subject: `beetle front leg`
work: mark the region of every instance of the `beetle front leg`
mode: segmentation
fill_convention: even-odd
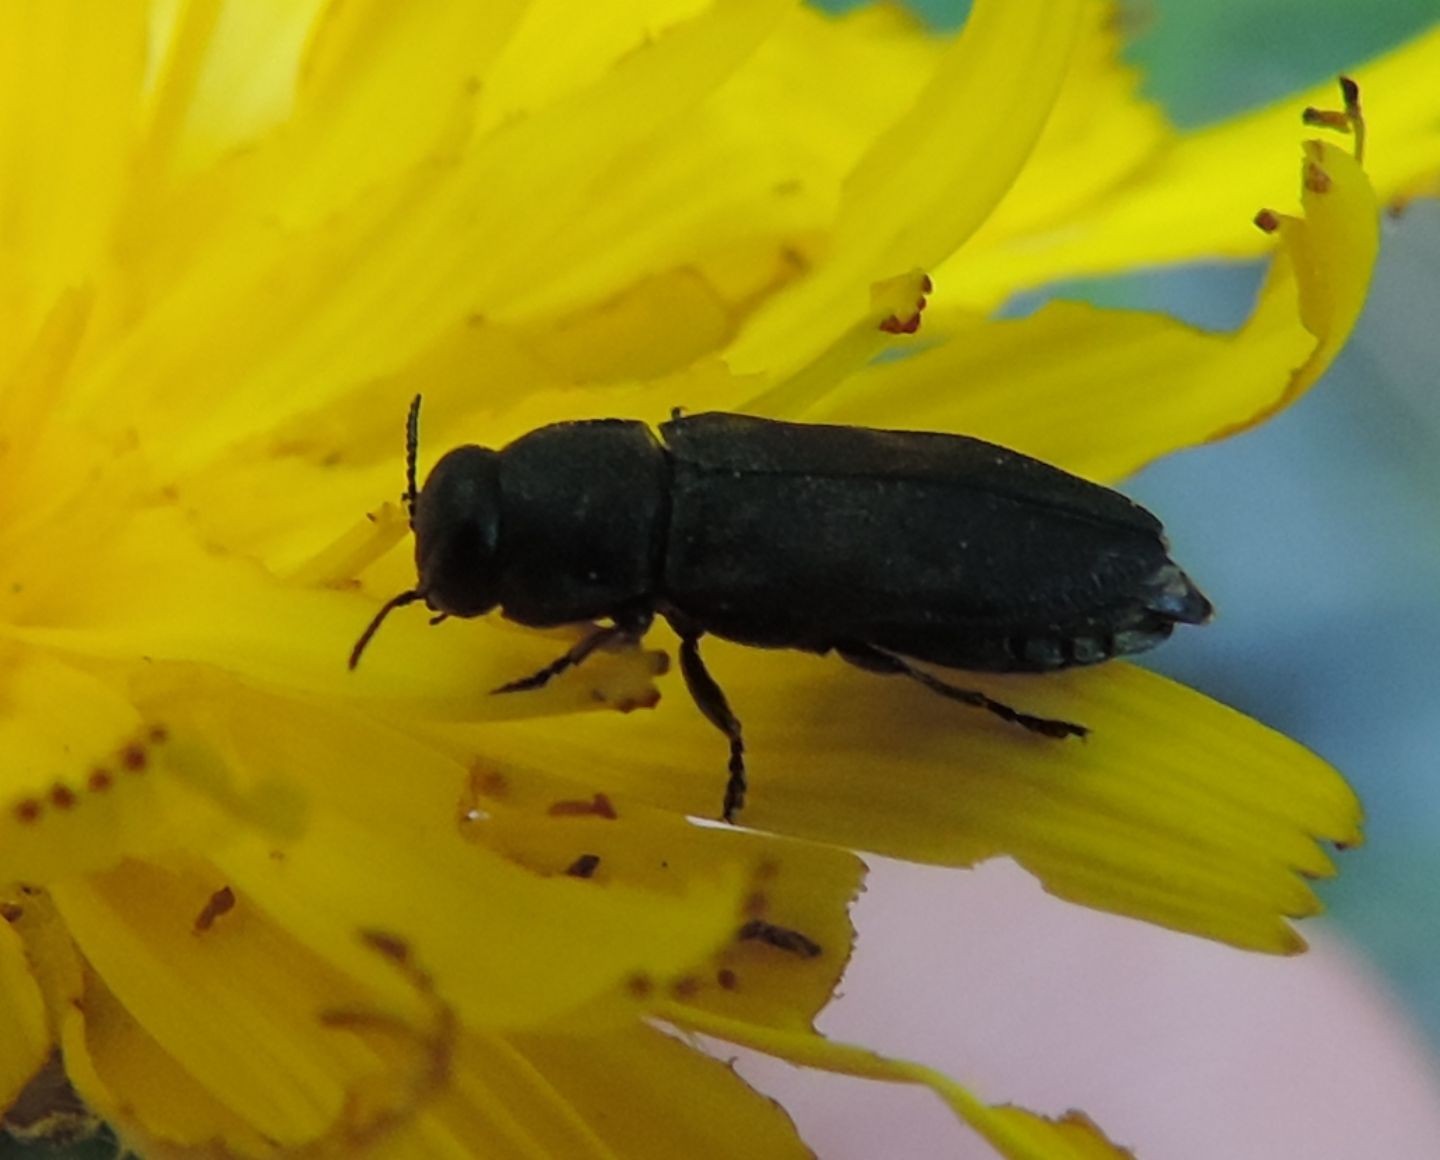
[[[979,691],[954,686],[910,664],[902,658],[867,644],[836,645],[836,652],[845,660],[867,671],[909,677],[937,694],[973,707],[984,709],[1008,722],[1051,738],[1084,737],[1090,732],[1087,727],[1061,720],[1036,716],[1022,712]]]
[[[513,681],[492,690],[492,694],[513,693],[541,688],[556,676],[580,664],[596,650],[622,640],[638,641],[649,627],[652,616],[648,614],[641,617],[619,620],[609,626],[596,628],[554,661],[527,677]]]
[[[741,724],[733,713],[723,691],[704,665],[699,652],[699,634],[683,636],[680,649],[680,665],[689,692],[704,716],[728,738],[730,745],[729,775],[722,808],[722,820],[732,823],[744,803],[747,785]]]

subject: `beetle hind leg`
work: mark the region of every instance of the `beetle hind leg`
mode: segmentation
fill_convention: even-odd
[[[1084,737],[1089,733],[1089,728],[1067,721],[1037,716],[1022,712],[979,691],[952,685],[909,663],[903,658],[867,644],[836,645],[836,650],[843,659],[865,670],[882,674],[906,676],[939,695],[972,707],[983,709],[1010,723],[1051,738]]]
[[[681,668],[689,693],[704,716],[725,735],[730,744],[729,777],[725,792],[722,810],[722,820],[732,823],[744,803],[747,785],[741,725],[731,709],[723,691],[703,663],[699,650],[699,634],[682,636],[679,655]]]

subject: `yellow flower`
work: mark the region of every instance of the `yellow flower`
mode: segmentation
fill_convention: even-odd
[[[982,0],[958,40],[934,40],[889,7],[834,20],[778,0],[680,0],[628,6],[533,3],[55,0],[1,16],[0,664],[0,1104],[9,1106],[58,1049],[75,1089],[133,1145],[151,1155],[795,1156],[803,1152],[782,1112],[656,1023],[749,1044],[807,1065],[930,1084],[1007,1156],[1118,1156],[1085,1122],[990,1107],[938,1075],[825,1041],[809,1029],[845,966],[861,848],[956,866],[1009,854],[1060,896],[1252,948],[1288,952],[1302,945],[1284,920],[1318,908],[1306,879],[1332,872],[1319,841],[1357,841],[1359,809],[1344,782],[1302,749],[1200,696],[1124,664],[1038,681],[979,682],[1030,711],[1085,722],[1087,745],[1048,744],[821,660],[716,647],[707,655],[745,721],[753,752],[749,831],[710,827],[724,774],[714,735],[648,651],[598,656],[538,693],[494,699],[485,692],[552,659],[563,636],[397,613],[353,676],[344,658],[380,599],[413,583],[400,512],[399,425],[411,394],[426,393],[424,464],[462,440],[495,445],[559,417],[663,418],[674,405],[975,433],[1108,480],[1164,452],[1256,421],[1315,381],[1357,316],[1376,246],[1374,194],[1343,142],[1304,144],[1303,219],[1292,207],[1296,101],[1181,139],[1132,92],[1102,5],[1081,0]],[[1018,323],[985,319],[1010,292],[1067,275],[1272,248],[1250,216],[1275,203],[1282,245],[1254,316],[1236,335],[1202,335],[1163,318],[1058,304]],[[1382,197],[1410,192],[1440,169],[1440,134],[1430,90],[1440,33],[1356,71],[1373,116],[1366,165]],[[907,337],[923,277],[938,286],[918,340]]]

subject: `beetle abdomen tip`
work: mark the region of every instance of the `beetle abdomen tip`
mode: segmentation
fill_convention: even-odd
[[[1145,603],[1147,609],[1178,623],[1201,624],[1208,622],[1214,615],[1214,606],[1175,563],[1167,563],[1154,575],[1152,591]]]

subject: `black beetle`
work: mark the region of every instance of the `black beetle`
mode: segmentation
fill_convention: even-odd
[[[1085,736],[1084,726],[1027,714],[913,666],[912,661],[982,672],[1047,672],[1147,650],[1168,637],[1177,623],[1203,623],[1212,606],[1170,557],[1159,520],[1121,494],[1001,446],[962,436],[782,422],[722,412],[674,417],[655,432],[637,420],[593,420],[550,424],[520,437],[500,451],[467,444],[446,453],[417,492],[418,395],[407,421],[407,506],[416,540],[417,586],[387,601],[357,641],[348,660],[352,670],[385,617],[396,608],[422,600],[439,618],[479,616],[499,606],[506,618],[535,628],[607,619],[546,668],[494,691],[534,690],[608,643],[642,638],[658,612],[680,636],[680,670],[699,709],[729,740],[731,753],[722,816],[732,821],[743,804],[746,786],[741,726],[700,657],[699,640],[705,632],[747,645],[830,653],[873,672],[906,676],[941,694],[1048,737]]]

